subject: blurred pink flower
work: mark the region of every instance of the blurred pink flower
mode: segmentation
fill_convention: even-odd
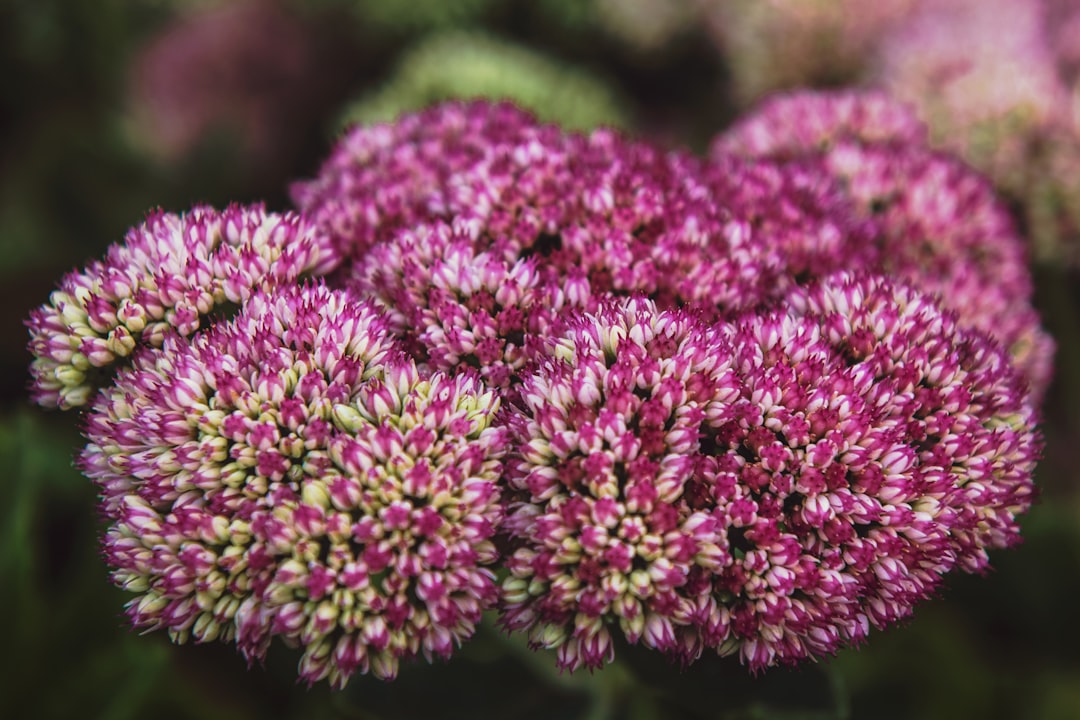
[[[173,161],[193,151],[211,133],[224,131],[255,164],[277,163],[285,145],[296,142],[306,111],[303,107],[314,99],[319,65],[312,35],[300,19],[277,0],[238,0],[192,9],[177,16],[139,50],[132,62],[129,96],[138,138],[152,153]]]
[[[947,0],[921,4],[919,10],[890,34],[881,49],[876,74],[881,85],[896,97],[913,104],[932,129],[934,142],[958,153],[1008,187],[1022,185],[1031,137],[1062,120],[1068,105],[1068,90],[1059,72],[1055,50],[1044,25],[1045,3],[1038,0]]]

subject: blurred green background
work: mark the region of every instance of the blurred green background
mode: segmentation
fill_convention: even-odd
[[[1024,521],[1024,544],[996,555],[988,577],[956,576],[905,625],[873,634],[867,646],[793,670],[777,669],[751,677],[735,660],[705,659],[685,672],[631,648],[619,648],[619,663],[595,674],[559,675],[550,659],[487,627],[448,664],[408,666],[394,684],[359,677],[341,694],[295,684],[295,653],[275,646],[266,667],[250,669],[228,645],[172,647],[163,635],[130,633],[121,612],[126,596],[110,586],[98,549],[94,489],[71,465],[79,440],[77,415],[40,412],[27,399],[26,315],[65,273],[98,255],[155,205],[179,211],[194,203],[266,200],[273,209],[287,208],[287,183],[315,172],[345,118],[378,119],[454,94],[510,95],[547,118],[580,128],[605,123],[698,151],[741,110],[731,78],[732,62],[687,2],[586,0],[332,0],[300,1],[0,0],[0,435],[0,617],[6,618],[0,679],[0,716],[7,718],[422,718],[785,718],[1080,718],[1080,272],[1067,262],[1035,266],[1039,309],[1059,344],[1056,379],[1045,408],[1046,455],[1037,475],[1042,499]]]

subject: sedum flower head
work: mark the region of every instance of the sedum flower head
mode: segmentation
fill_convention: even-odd
[[[962,324],[992,334],[1006,347],[1032,387],[1035,398],[1041,398],[1051,379],[1054,343],[1041,326],[1040,319],[1032,304],[1032,286],[1025,245],[1006,207],[997,198],[989,182],[957,159],[921,149],[849,144],[840,144],[824,158],[825,168],[845,183],[857,212],[878,222],[882,269],[913,284],[922,291],[939,295],[944,305],[958,312]]]
[[[839,275],[813,288],[797,290],[789,299],[790,310],[816,320],[827,343],[854,369],[872,374],[880,390],[870,395],[885,426],[901,429],[900,439],[913,450],[910,481],[901,496],[878,492],[879,498],[894,506],[902,496],[916,513],[927,512],[941,521],[949,519],[949,538],[959,566],[969,572],[985,570],[988,563],[987,550],[1010,546],[1020,541],[1017,516],[1029,510],[1034,494],[1031,476],[1043,442],[1034,428],[1038,420],[1026,381],[1002,347],[986,332],[966,328],[958,315],[939,306],[935,297],[901,283],[870,276]],[[934,501],[946,508],[936,512]]]
[[[398,118],[394,123],[358,126],[345,133],[314,179],[294,184],[291,191],[294,202],[328,234],[345,259],[362,257],[371,245],[390,236],[395,230],[449,214],[447,190],[459,177],[483,165],[486,158],[501,149],[513,148],[536,131],[537,125],[532,116],[509,103],[469,102],[450,102]]]
[[[503,585],[503,621],[511,630],[526,630],[532,645],[556,649],[561,668],[597,667],[614,657],[612,631],[621,631],[629,641],[673,654],[681,644],[681,632],[693,610],[694,595],[687,581],[695,567],[718,568],[728,559],[713,517],[686,504],[686,482],[693,475],[700,427],[709,415],[724,414],[725,404],[739,394],[727,340],[680,311],[662,312],[646,300],[631,299],[611,304],[569,323],[565,332],[551,340],[540,366],[522,382],[521,406],[511,414],[514,451],[506,479],[513,490],[504,527],[516,549],[505,561],[510,574]]]
[[[1040,398],[1052,374],[1053,342],[1045,332],[1032,305],[1032,288],[1025,245],[1004,205],[996,197],[990,182],[960,161],[895,132],[885,120],[879,133],[869,115],[855,123],[850,106],[887,104],[883,117],[903,109],[879,94],[843,94],[802,92],[776,98],[713,143],[714,162],[729,163],[728,152],[807,165],[836,179],[849,199],[849,208],[836,213],[870,222],[878,257],[863,267],[905,280],[925,292],[939,294],[945,305],[959,313],[962,324],[994,334],[1009,350]],[[794,120],[803,112],[826,118],[809,139]]]
[[[1016,518],[1032,501],[1031,474],[1039,447],[1032,409],[1020,379],[998,346],[984,336],[963,330],[928,297],[880,278],[840,276],[790,297],[790,309],[713,325],[633,299],[586,316],[548,344],[548,356],[524,382],[521,406],[513,411],[507,530],[511,546],[502,613],[508,628],[526,630],[533,645],[557,649],[562,668],[597,667],[613,656],[613,632],[689,663],[707,649],[738,655],[754,669],[828,653],[908,614],[955,566],[971,572],[987,567],[987,551],[1017,541]]]
[[[402,116],[393,124],[354,129],[345,135],[315,180],[295,185],[293,195],[299,205],[319,223],[353,262],[361,261],[372,246],[418,224],[455,218],[480,225],[481,252],[492,248],[511,262],[536,254],[544,276],[583,270],[597,292],[655,292],[661,280],[652,250],[662,232],[687,232],[686,214],[669,208],[686,205],[679,171],[699,165],[682,154],[665,154],[647,144],[629,141],[613,130],[600,129],[583,136],[540,123],[511,105],[478,101],[466,104],[449,102],[416,114]]]
[[[432,368],[448,372],[462,365],[474,367],[488,384],[505,390],[518,383],[517,373],[531,359],[537,345],[567,307],[586,307],[592,298],[587,280],[581,272],[562,283],[543,277],[535,257],[510,262],[493,250],[479,252],[484,243],[476,236],[476,224],[458,223],[452,226],[444,223],[417,226],[375,246],[356,268],[355,286],[385,307],[396,329]]]
[[[715,140],[712,149],[714,155],[727,153],[748,157],[767,157],[783,159],[826,151],[837,142],[847,140],[869,143],[893,143],[909,145],[925,145],[928,140],[927,130],[912,108],[882,92],[870,90],[847,90],[833,91],[798,90],[771,96]]]
[[[88,444],[80,457],[84,472],[98,483],[108,527],[103,545],[116,585],[137,595],[126,607],[135,628],[167,630],[176,642],[233,641],[249,659],[262,659],[275,636],[303,650],[298,675],[310,684],[325,678],[339,688],[356,672],[393,678],[401,658],[445,656],[472,633],[481,611],[495,601],[497,589],[489,566],[497,557],[490,539],[501,517],[496,483],[506,434],[492,423],[500,401],[473,374],[424,376],[402,354],[383,317],[369,302],[320,287],[296,287],[255,295],[237,317],[187,341],[171,334],[160,349],[146,349],[96,401],[87,421]]]
[[[32,396],[41,406],[67,409],[86,404],[105,368],[131,356],[140,345],[159,346],[170,330],[186,336],[198,330],[206,317],[227,305],[243,303],[256,288],[292,283],[305,273],[321,273],[335,265],[336,257],[325,238],[308,222],[292,212],[281,215],[267,212],[263,206],[232,206],[220,211],[200,205],[181,215],[157,211],[150,213],[144,223],[128,231],[124,241],[110,247],[104,259],[66,276],[44,305],[32,312],[27,323],[30,333]]]
[[[795,282],[839,269],[873,251],[862,221],[853,216],[838,185],[818,168],[798,169],[762,161],[704,163],[684,153],[662,151],[604,128],[587,134],[566,133],[505,105],[477,102],[466,105],[448,103],[386,125],[354,130],[345,137],[315,180],[296,186],[296,198],[349,255],[348,274],[383,284],[384,303],[397,304],[398,275],[413,287],[412,296],[427,282],[425,274],[441,257],[408,237],[422,225],[451,221],[469,229],[473,254],[510,267],[534,268],[541,285],[580,287],[584,277],[592,294],[647,295],[664,306],[689,305],[711,313],[732,314],[777,301]],[[420,273],[397,270],[412,257]],[[413,311],[401,307],[401,318]],[[402,242],[413,247],[403,254]]]
[[[849,200],[841,185],[814,163],[785,163],[720,155],[704,169],[705,196],[715,198],[720,222],[715,230],[701,223],[707,247],[681,246],[675,267],[665,267],[664,275],[677,284],[676,302],[728,316],[777,304],[793,286],[844,269],[871,267],[877,260],[873,223],[851,213]]]

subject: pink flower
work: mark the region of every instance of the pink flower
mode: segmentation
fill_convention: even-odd
[[[715,140],[712,151],[715,163],[728,164],[727,151],[795,162],[803,167],[820,162],[820,170],[838,180],[851,202],[848,211],[838,210],[835,214],[859,217],[875,226],[877,260],[861,266],[907,281],[924,292],[940,294],[945,305],[959,313],[962,324],[994,334],[1009,350],[1031,384],[1038,399],[1046,389],[1052,372],[1053,342],[1042,329],[1031,301],[1032,291],[1025,244],[989,182],[955,158],[928,150],[915,135],[899,133],[906,111],[875,92],[867,95],[799,92],[774,98],[760,110]],[[803,115],[820,119],[809,133],[795,119]],[[875,107],[874,113],[851,109]],[[875,117],[886,118],[878,128]],[[866,260],[856,259],[855,269]]]
[[[892,276],[906,280],[924,292],[940,295],[943,305],[956,311],[963,325],[994,335],[1006,348],[1031,385],[1035,399],[1042,398],[1053,373],[1054,342],[1042,328],[1031,299],[1033,292],[1025,243],[1017,231],[1008,209],[997,198],[990,182],[953,157],[920,149],[840,144],[824,158],[824,168],[844,181],[859,213],[876,219],[880,226],[881,268]]]
[[[524,381],[521,406],[513,410],[507,530],[514,551],[506,562],[511,574],[503,584],[503,623],[528,632],[532,645],[557,649],[561,668],[596,667],[613,658],[613,631],[689,663],[707,648],[739,656],[754,669],[828,653],[908,614],[955,566],[971,572],[986,568],[987,551],[1018,540],[1016,517],[1031,505],[1031,474],[1040,445],[1031,405],[1020,379],[995,343],[962,329],[928,297],[880,278],[840,276],[789,298],[790,310],[746,316],[732,324],[707,325],[682,312],[660,311],[644,300],[623,301],[581,318],[547,345],[547,357]]]
[[[151,37],[137,51],[128,90],[139,138],[151,153],[174,161],[194,151],[212,132],[228,131],[249,162],[272,167],[285,155],[294,155],[304,120],[322,90],[318,52],[312,28],[305,27],[304,18],[275,0],[244,0],[236,2],[210,4],[183,12]]]
[[[373,247],[354,269],[356,289],[383,304],[395,327],[433,369],[449,371],[464,365],[475,368],[490,386],[507,389],[519,383],[517,374],[533,356],[541,338],[548,333],[562,312],[571,307],[586,307],[593,301],[587,278],[579,271],[566,279],[543,278],[537,257],[510,262],[504,259],[508,253],[477,250],[486,244],[474,235],[478,224],[460,222],[452,226],[442,223],[419,225]]]
[[[853,140],[868,143],[895,143],[907,145],[925,145],[928,140],[927,129],[912,108],[879,91],[852,90],[832,91],[797,90],[772,96],[714,140],[712,150],[713,156],[728,153],[748,157],[785,159],[826,151],[838,141]]]
[[[1050,29],[1044,25],[1048,4],[1043,0],[947,0],[919,5],[918,11],[892,31],[882,44],[878,79],[891,94],[913,104],[932,126],[937,140],[970,158],[979,142],[986,143],[987,124],[998,123],[1017,135],[1047,122],[1066,109],[1068,89],[1059,75]]]
[[[691,315],[676,311],[662,312],[646,300],[624,300],[571,322],[563,334],[550,340],[542,365],[523,380],[521,408],[512,410],[514,453],[506,478],[513,491],[504,528],[517,550],[505,561],[511,576],[503,583],[504,622],[510,629],[528,631],[531,645],[557,649],[560,668],[597,667],[613,658],[611,631],[617,628],[629,640],[673,654],[681,647],[695,611],[697,588],[691,574],[695,568],[718,568],[731,560],[711,513],[690,507],[686,499],[687,483],[696,468],[700,426],[710,417],[723,418],[739,390],[726,339],[702,326]]]
[[[85,404],[105,373],[99,371],[131,355],[140,345],[158,346],[171,329],[185,336],[197,331],[208,315],[245,301],[254,289],[296,282],[303,274],[321,274],[335,265],[337,260],[326,239],[297,214],[268,214],[263,206],[233,206],[221,211],[199,205],[181,216],[154,210],[140,226],[130,229],[124,241],[110,247],[103,261],[95,261],[82,270],[68,274],[46,304],[32,312],[29,321],[33,397],[40,405],[67,409]]]
[[[697,224],[698,234],[686,233],[658,245],[656,256],[662,275],[674,289],[673,297],[657,296],[659,300],[689,305],[709,315],[729,316],[774,305],[795,285],[844,269],[871,267],[878,259],[873,223],[851,212],[850,202],[841,185],[814,163],[786,163],[721,156],[705,166],[702,193],[715,201],[714,215],[702,213],[690,218]],[[703,241],[685,243],[686,238]]]
[[[839,184],[815,167],[799,168],[768,162],[739,161],[705,164],[681,152],[666,153],[603,129],[585,135],[565,133],[504,107],[475,103],[464,106],[449,103],[389,125],[356,130],[344,139],[317,179],[297,187],[298,198],[353,254],[351,274],[365,292],[375,292],[401,321],[433,328],[434,316],[417,320],[416,309],[430,306],[427,286],[448,242],[430,239],[426,226],[452,217],[458,234],[455,264],[485,262],[489,286],[496,282],[493,263],[536,277],[535,287],[573,288],[581,306],[586,282],[592,296],[646,294],[664,306],[689,305],[711,314],[733,314],[777,301],[795,282],[868,261],[874,250],[866,222],[853,216]],[[475,123],[469,153],[455,151],[458,126]],[[469,333],[471,320],[459,312],[435,324]],[[389,217],[381,206],[388,193],[401,198],[402,215]],[[472,339],[450,337],[447,358],[458,358]],[[429,149],[447,155],[429,159],[416,153]],[[363,221],[370,231],[360,232],[348,217]],[[489,330],[479,328],[480,337],[491,337]],[[514,120],[500,124],[501,112]],[[537,329],[549,323],[539,315]]]
[[[171,334],[160,349],[144,349],[95,403],[87,421],[88,444],[81,457],[83,469],[101,487],[103,512],[110,522],[103,545],[116,585],[136,594],[127,609],[135,628],[168,630],[174,641],[234,641],[248,659],[262,659],[275,636],[304,650],[298,673],[309,684],[323,679],[340,688],[357,672],[393,678],[401,658],[446,656],[473,632],[482,610],[494,603],[498,592],[490,566],[498,557],[491,540],[500,519],[498,479],[506,432],[492,423],[500,402],[473,374],[425,376],[402,355],[383,318],[368,302],[320,287],[296,287],[253,296],[238,316],[188,340]]]
[[[405,115],[393,123],[353,128],[343,136],[314,179],[293,184],[292,198],[333,240],[338,251],[346,258],[361,258],[372,244],[388,237],[396,230],[423,221],[450,215],[447,193],[462,175],[481,171],[491,154],[523,144],[537,134],[558,134],[557,129],[540,127],[532,116],[508,103],[495,104],[476,100],[470,103],[448,102],[419,113]]]

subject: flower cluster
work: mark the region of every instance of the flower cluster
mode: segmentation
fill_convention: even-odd
[[[468,225],[437,223],[403,231],[390,241],[376,245],[355,268],[354,288],[380,302],[409,346],[435,370],[450,371],[462,365],[476,368],[490,386],[505,389],[517,384],[517,373],[532,357],[539,339],[548,332],[562,313],[570,308],[586,308],[592,297],[587,279],[580,272],[564,284],[542,277],[535,257],[510,263],[493,252],[477,252],[478,241]]]
[[[991,179],[1024,214],[1036,260],[1076,262],[1080,254],[1073,239],[1080,222],[1076,175],[1080,166],[1080,117],[1075,108],[1080,76],[1080,6],[1073,0],[885,0],[870,7],[847,0],[770,0],[766,2],[727,1],[700,3],[720,51],[728,58],[736,98],[747,105],[775,91],[790,91],[803,86],[828,87],[859,84],[877,87],[911,104],[911,110],[926,122],[934,146],[957,154]],[[785,135],[813,133],[815,107],[809,102],[801,107],[806,115],[773,116]],[[769,130],[756,123],[759,134]]]
[[[66,276],[46,304],[32,312],[29,321],[34,399],[43,406],[66,409],[87,404],[102,370],[131,355],[140,345],[160,345],[170,328],[186,336],[196,331],[205,317],[229,304],[242,304],[255,288],[295,283],[303,274],[320,274],[336,265],[336,257],[326,238],[317,232],[314,226],[294,213],[273,214],[261,206],[233,206],[221,212],[201,205],[182,215],[154,211],[143,224],[131,229],[123,242],[110,247],[105,258]]]
[[[801,92],[775,98],[716,141],[712,152],[720,160],[730,152],[820,165],[818,170],[839,180],[851,203],[850,212],[874,224],[873,234],[880,251],[877,261],[865,266],[906,280],[925,292],[940,294],[944,304],[958,312],[964,325],[994,333],[1009,350],[1039,397],[1045,390],[1050,378],[1053,343],[1041,328],[1032,304],[1032,289],[1025,246],[1006,208],[997,198],[988,182],[961,162],[910,140],[919,135],[902,105],[889,110],[885,97],[875,94]],[[783,130],[801,113],[818,119],[812,130]],[[872,117],[893,118],[877,133]]]
[[[577,319],[561,336],[550,340],[540,367],[523,381],[521,408],[512,412],[513,452],[506,479],[518,495],[510,500],[504,529],[518,548],[505,560],[510,575],[504,583],[504,622],[511,630],[527,630],[532,645],[557,649],[560,668],[597,667],[614,656],[610,630],[617,625],[629,641],[672,653],[683,644],[681,627],[693,611],[694,595],[690,578],[696,567],[715,572],[728,557],[711,514],[686,505],[686,483],[695,471],[700,427],[710,415],[726,420],[727,408],[738,394],[738,382],[731,368],[732,351],[721,335],[708,333],[691,315],[681,311],[660,312],[648,301],[628,300]]]
[[[446,195],[450,185],[484,164],[486,158],[519,144],[535,126],[531,116],[508,103],[494,104],[476,102],[467,104],[447,103],[416,114],[403,115],[396,123],[354,127],[343,136],[315,179],[293,184],[292,197],[299,208],[333,239],[336,247],[345,259],[362,257],[374,242],[385,239],[395,230],[449,214]]]
[[[879,250],[874,241],[875,223],[850,211],[850,201],[842,186],[815,163],[777,162],[763,159],[745,160],[726,155],[716,157],[705,169],[705,180],[710,196],[723,198],[734,225],[747,241],[720,246],[714,241],[704,260],[687,253],[677,269],[680,285],[679,299],[707,312],[710,306],[721,307],[729,315],[748,310],[776,305],[790,287],[845,269],[871,267],[879,260]]]
[[[384,318],[366,301],[320,287],[297,287],[256,295],[233,321],[216,326],[189,342],[171,335],[161,349],[147,349],[101,394],[88,418],[82,468],[101,487],[103,512],[110,522],[103,545],[117,585],[138,595],[127,606],[134,627],[167,630],[175,641],[234,641],[251,660],[263,657],[273,636],[304,649],[299,676],[310,683],[325,678],[339,688],[356,672],[394,677],[399,658],[445,656],[472,633],[483,609],[494,604],[498,592],[489,565],[498,557],[491,540],[501,515],[497,485],[506,432],[492,423],[500,401],[472,375],[423,375],[401,354]]]
[[[717,141],[709,158],[658,149],[606,129],[570,134],[507,104],[451,103],[345,135],[315,178],[293,187],[302,214],[271,215],[260,207],[154,214],[101,262],[70,276],[30,321],[36,396],[42,404],[69,407],[89,401],[93,369],[129,358],[86,413],[81,468],[100,488],[107,559],[136,629],[165,629],[175,641],[230,641],[251,661],[262,660],[275,637],[302,650],[299,677],[342,687],[358,672],[391,679],[403,659],[445,657],[473,634],[484,610],[497,608],[504,626],[555,652],[562,669],[594,668],[612,659],[618,637],[690,664],[707,650],[739,657],[754,670],[829,653],[905,616],[953,570],[982,571],[990,550],[1014,543],[1033,494],[1031,475],[1040,444],[1034,407],[1047,382],[1052,344],[1037,324],[1021,239],[985,181],[957,161],[926,149],[922,125],[879,94],[782,98]],[[301,276],[330,273],[320,285]]]
[[[509,628],[527,630],[533,645],[557,649],[562,668],[596,667],[613,657],[612,631],[689,663],[707,648],[738,655],[754,669],[832,651],[904,616],[955,566],[972,572],[986,567],[986,549],[1007,545],[1016,538],[1015,516],[1031,504],[1031,471],[1039,447],[1022,382],[1000,349],[985,337],[962,330],[926,296],[879,278],[839,276],[792,298],[790,310],[746,317],[735,323],[709,326],[680,311],[661,311],[646,301],[625,301],[585,316],[548,344],[546,360],[524,380],[523,401],[510,423],[514,439],[507,481],[515,491],[504,526],[517,547],[507,561],[504,620]]]
[[[923,145],[928,141],[927,131],[912,109],[881,92],[845,90],[827,92],[799,90],[766,98],[751,114],[742,118],[714,141],[713,153],[729,153],[751,157],[770,157],[782,159],[818,152],[825,152],[838,141],[853,140],[869,143],[894,143],[908,145]]]
[[[1041,0],[949,0],[943,3],[925,3],[903,24],[894,29],[882,46],[878,79],[889,92],[914,104],[933,128],[937,140],[965,156],[970,162],[1014,186],[1022,177],[1005,177],[1020,171],[1030,138],[1067,111],[1069,91],[1059,74],[1054,50],[1043,25],[1046,3]]]
[[[314,30],[302,15],[275,0],[242,0],[226,3],[195,3],[176,14],[135,51],[128,91],[133,138],[146,152],[173,163],[206,146],[214,133],[225,131],[234,142],[228,147],[248,163],[263,169],[282,168],[282,159],[296,156],[299,133],[317,106],[323,83],[312,81],[322,69]]]
[[[935,144],[958,154],[989,177],[1024,212],[1035,258],[1044,261],[1078,261],[1080,253],[1073,239],[1080,224],[1080,205],[1076,178],[1080,173],[1080,114],[1076,113],[1080,38],[1080,5],[1070,0],[953,0],[923,4],[883,42],[872,80],[893,94],[913,104],[929,123]]]
[[[845,252],[870,245],[845,229],[854,223],[838,212],[828,178],[752,163],[716,167],[679,152],[667,153],[604,129],[585,135],[564,132],[502,105],[450,103],[404,119],[392,127],[360,128],[345,136],[315,179],[296,186],[296,198],[349,258],[350,276],[380,273],[385,262],[396,268],[397,246],[420,225],[450,219],[469,227],[475,254],[489,253],[509,264],[531,259],[544,283],[580,285],[583,273],[592,294],[645,294],[666,305],[689,303],[710,311],[736,312],[781,298],[790,278],[805,272],[807,265],[830,272],[843,266]],[[788,253],[820,231],[836,245]],[[408,283],[419,289],[424,278],[408,278]]]

